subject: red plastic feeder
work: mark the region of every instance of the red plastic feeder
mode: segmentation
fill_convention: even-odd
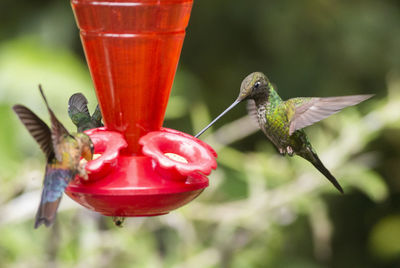
[[[215,159],[217,155],[211,147],[190,135],[174,130],[161,127],[181,50],[192,5],[192,0],[72,0],[71,2],[81,35],[83,46],[102,112],[105,127],[87,131],[95,146],[95,153],[101,156],[87,163],[88,180],[76,177],[66,189],[66,193],[74,200],[88,208],[108,216],[148,216],[165,214],[189,202],[199,195],[208,184],[207,176],[217,165]]]

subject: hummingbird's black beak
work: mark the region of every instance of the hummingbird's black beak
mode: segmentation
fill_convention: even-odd
[[[202,134],[218,120],[224,115],[237,105],[237,104],[241,102],[241,100],[237,99],[224,111],[219,115],[210,123],[204,128],[196,135],[194,136],[197,138]]]

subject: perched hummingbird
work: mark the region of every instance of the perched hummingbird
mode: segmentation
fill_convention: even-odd
[[[70,98],[68,104],[68,114],[72,121],[77,127],[77,132],[82,132],[86,130],[103,126],[102,121],[102,115],[98,104],[95,110],[91,117],[87,106],[88,102],[85,96],[81,93],[74,93]]]
[[[272,85],[264,74],[260,72],[254,72],[247,76],[242,82],[238,98],[223,112],[194,137],[198,137],[220,118],[239,103],[245,100],[250,100],[249,113],[256,115],[260,128],[282,155],[288,154],[289,156],[298,155],[309,161],[343,194],[343,189],[335,178],[322,163],[309,141],[303,129],[308,126],[338,112],[342,109],[346,107],[355,105],[373,96],[374,95],[359,95],[321,98],[315,97],[304,97],[294,98],[284,101],[279,96]]]
[[[87,106],[88,102],[85,96],[81,93],[74,93],[70,98],[68,104],[68,114],[72,121],[77,127],[77,131],[82,132],[94,128],[102,127],[103,125],[101,121],[102,119],[102,115],[98,104],[92,116],[91,117]],[[113,221],[116,227],[123,227],[123,225],[125,218],[116,216],[118,217],[113,217]]]
[[[37,142],[47,158],[46,168],[41,199],[37,213],[34,227],[37,228],[42,224],[49,226],[54,222],[57,210],[64,191],[68,184],[78,172],[83,177],[87,176],[83,167],[79,165],[81,156],[89,162],[92,158],[94,148],[89,136],[83,133],[79,133],[71,135],[59,121],[50,108],[40,85],[39,87],[40,92],[44,100],[50,115],[51,123],[51,129],[37,116],[29,109],[22,105],[14,105],[13,109],[30,133]]]

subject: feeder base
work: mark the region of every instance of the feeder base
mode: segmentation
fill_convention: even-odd
[[[189,177],[185,180],[179,181],[164,178],[154,170],[151,158],[144,156],[119,156],[117,164],[109,174],[103,178],[93,181],[84,182],[81,178],[77,177],[69,185],[66,190],[66,194],[75,201],[89,209],[93,210],[107,216],[134,217],[163,215],[188,203],[198,196],[208,185],[208,181],[207,177],[201,175],[193,177]]]
[[[68,195],[73,199],[89,209],[93,210],[107,216],[132,217],[141,217],[165,215],[171,211],[180,207],[188,203],[200,194],[203,191],[201,190],[172,194],[148,195],[124,196],[115,196],[93,195],[89,196],[86,194],[74,193],[70,192]],[[123,207],[116,207],[112,205],[117,203],[126,205]]]

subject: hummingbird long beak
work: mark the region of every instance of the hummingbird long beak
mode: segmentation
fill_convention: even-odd
[[[197,138],[202,134],[218,120],[224,115],[237,105],[237,104],[241,102],[241,100],[237,99],[224,111],[219,115],[210,123],[204,128],[196,135],[194,136]]]

